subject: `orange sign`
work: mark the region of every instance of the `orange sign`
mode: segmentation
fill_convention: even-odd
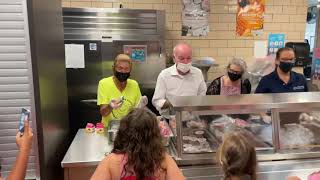
[[[263,19],[265,8],[265,0],[238,0],[237,21],[237,23],[236,32],[238,36],[248,37],[249,36],[259,35],[263,33],[263,29],[264,17]]]

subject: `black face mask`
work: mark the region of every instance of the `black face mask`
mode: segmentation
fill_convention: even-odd
[[[230,72],[228,72],[228,75],[231,81],[235,81],[239,80],[242,76],[242,74],[238,74]]]
[[[294,64],[291,62],[282,62],[280,61],[279,67],[284,73],[288,73],[293,68]]]
[[[130,72],[128,73],[124,73],[116,71],[115,72],[114,74],[117,79],[121,82],[125,82],[130,76]]]

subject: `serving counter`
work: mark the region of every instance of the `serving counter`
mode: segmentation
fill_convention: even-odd
[[[233,131],[244,131],[248,136],[249,140],[255,143],[258,157],[258,179],[284,179],[289,175],[298,175],[304,179],[312,172],[320,170],[320,138],[319,134],[320,120],[320,93],[291,93],[289,94],[276,94],[228,96],[179,97],[172,101],[176,115],[171,118],[169,123],[173,130],[175,136],[171,141],[170,146],[166,149],[175,159],[177,163],[182,170],[187,179],[221,179],[222,173],[214,158],[223,134]],[[65,180],[76,180],[89,179],[94,171],[99,162],[103,159],[105,154],[110,152],[113,145],[109,143],[107,136],[93,133],[89,134],[80,128],[61,164],[64,169],[65,175]]]
[[[247,137],[256,147],[259,161],[289,160],[293,159],[320,158],[320,141],[319,137],[320,117],[320,93],[313,93],[293,93],[271,94],[255,94],[235,96],[213,96],[191,97],[176,97],[172,102],[175,112],[176,136],[175,143],[177,151],[177,161],[180,165],[197,164],[206,164],[211,163],[224,134],[234,131],[241,131],[245,133]]]

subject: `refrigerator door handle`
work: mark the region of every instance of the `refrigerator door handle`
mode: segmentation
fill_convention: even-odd
[[[113,41],[112,36],[102,36],[102,40],[100,41],[105,42],[112,42]]]

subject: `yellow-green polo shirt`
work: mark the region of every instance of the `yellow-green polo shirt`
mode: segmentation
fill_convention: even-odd
[[[105,78],[99,81],[97,97],[97,105],[109,104],[112,99],[117,99],[121,97],[122,96],[124,96],[124,100],[122,106],[118,109],[113,109],[111,113],[107,116],[103,116],[102,119],[102,123],[107,127],[110,120],[119,120],[123,117],[127,115],[139,102],[141,95],[140,89],[138,84],[135,80],[129,79],[128,78],[127,83],[125,88],[121,93],[120,91],[115,84],[113,80],[113,79],[112,75],[111,77]]]

